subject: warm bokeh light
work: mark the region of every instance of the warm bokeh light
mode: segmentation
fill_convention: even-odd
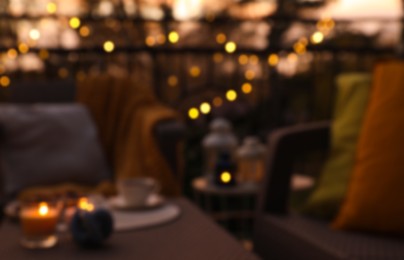
[[[89,36],[91,32],[89,27],[87,26],[82,26],[79,31],[80,36],[84,37],[88,37]]]
[[[324,18],[326,19],[321,19],[321,20],[317,22],[317,28],[319,31],[326,32],[331,30],[335,27],[335,23],[333,19],[329,18]]]
[[[44,202],[41,202],[39,205],[38,210],[38,214],[41,216],[46,216],[48,214],[49,210],[48,204]]]
[[[306,45],[302,43],[299,41],[300,42],[296,42],[293,47],[295,52],[298,54],[304,54],[306,51]]]
[[[224,57],[222,53],[215,53],[213,57],[214,62],[219,63],[223,61],[224,59]]]
[[[79,81],[84,81],[86,77],[86,73],[83,71],[78,71],[76,74],[76,80]]]
[[[0,77],[0,86],[4,88],[8,87],[10,85],[10,81],[11,82],[9,77],[7,76],[4,76]]]
[[[287,58],[289,62],[297,62],[298,58],[298,57],[295,53],[292,53],[288,54]]]
[[[256,74],[253,70],[247,70],[245,73],[245,78],[248,80],[253,80],[255,78]]]
[[[168,35],[168,38],[169,42],[173,44],[178,42],[180,38],[179,34],[177,34],[179,33],[175,31],[171,31]]]
[[[176,87],[178,84],[178,77],[174,75],[172,75],[168,77],[167,82],[170,87]]]
[[[208,102],[204,102],[200,105],[200,109],[201,113],[206,114],[210,113],[211,109],[211,107],[209,103]]]
[[[28,52],[29,51],[29,47],[28,45],[24,43],[20,43],[18,46],[18,49],[20,53],[24,54]]]
[[[43,49],[41,49],[39,53],[39,57],[43,60],[45,60],[49,58],[49,52],[47,50]]]
[[[220,107],[223,103],[223,99],[220,97],[216,97],[212,100],[214,101],[212,102],[215,107]]]
[[[38,29],[31,29],[29,32],[29,36],[32,40],[36,40],[35,41],[39,39],[41,35]]]
[[[321,44],[319,43],[323,42],[324,38],[324,34],[322,32],[316,31],[318,32],[313,33],[310,39],[313,44]]]
[[[403,5],[401,0],[340,0],[338,1],[330,1],[325,7],[318,10],[320,17],[324,17],[324,14],[335,19],[348,20],[352,20],[364,18],[372,18],[372,20],[388,18],[386,19],[397,19],[402,17],[403,11]]]
[[[247,55],[243,54],[241,55],[240,55],[238,60],[240,65],[246,65],[248,63],[249,59]]]
[[[279,62],[279,56],[276,54],[270,54],[268,58],[268,64],[271,66],[276,66]]]
[[[236,51],[237,47],[236,43],[231,41],[229,42],[227,42],[225,46],[225,49],[227,53],[234,53]]]
[[[257,65],[259,63],[259,59],[257,55],[251,55],[249,58],[249,62],[253,65]]]
[[[248,83],[244,83],[241,88],[241,89],[244,94],[248,94],[252,92],[252,86],[251,84],[247,82]]]
[[[222,172],[220,176],[221,181],[224,183],[229,183],[231,181],[232,177],[230,173],[226,171],[224,172]]]
[[[166,42],[166,38],[164,34],[159,34],[157,37],[157,43],[161,45],[165,43]]]
[[[227,38],[225,34],[224,33],[220,33],[216,35],[216,42],[220,44],[224,44],[226,42]]]
[[[199,77],[201,73],[201,69],[197,66],[193,66],[191,67],[189,72],[192,77]]]
[[[58,70],[58,74],[60,78],[67,78],[69,75],[69,71],[65,68],[61,68]]]
[[[154,37],[152,36],[147,36],[145,40],[146,45],[150,47],[154,46],[156,43],[156,41]]]
[[[90,212],[94,210],[95,208],[94,204],[93,204],[90,202],[89,202],[88,198],[82,197],[84,198],[80,198],[78,203],[78,207],[83,210],[87,211],[91,211]]]
[[[306,46],[308,45],[308,39],[305,37],[301,37],[298,42]]]
[[[166,2],[171,2],[173,10],[172,9],[172,14],[174,18],[174,19],[178,20],[183,21],[200,18],[203,14],[202,9],[203,11],[204,1],[202,0],[169,0]],[[158,0],[160,1],[150,1],[153,2],[157,3],[160,2],[162,3],[166,1],[164,1]]]
[[[188,112],[188,114],[189,118],[194,120],[198,118],[199,116],[199,110],[196,108],[190,108]]]
[[[115,47],[115,44],[111,41],[105,41],[103,45],[104,51],[109,53],[114,51]]]
[[[81,23],[80,19],[77,17],[73,17],[69,20],[69,24],[71,28],[76,29],[80,27]]]
[[[55,14],[57,10],[57,6],[56,3],[52,2],[49,2],[46,7],[48,13],[51,14]]]
[[[16,49],[12,48],[7,51],[7,55],[9,59],[15,59],[18,55],[18,53]]]
[[[228,101],[235,101],[237,98],[237,92],[233,90],[228,90],[226,93],[226,97]]]

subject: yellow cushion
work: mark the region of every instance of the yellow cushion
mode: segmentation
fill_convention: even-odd
[[[351,73],[340,75],[337,79],[337,95],[331,131],[331,152],[325,164],[316,187],[306,203],[303,210],[308,214],[322,218],[329,219],[334,218],[338,211],[345,196],[354,163],[356,148],[364,114],[366,110],[367,106],[371,83],[371,78],[370,74]]]
[[[373,76],[373,84],[368,107],[365,115],[357,149],[354,168],[352,173],[345,200],[336,219],[333,224],[334,228],[363,230],[404,235],[404,205],[403,201],[404,195],[404,62],[396,61],[389,61],[378,64],[375,68]]]

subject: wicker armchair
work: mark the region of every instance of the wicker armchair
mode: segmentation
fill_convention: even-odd
[[[271,134],[269,139],[270,147],[270,155],[266,178],[260,195],[254,232],[254,246],[256,253],[265,259],[404,259],[404,240],[388,237],[384,237],[363,233],[340,231],[330,229],[328,223],[290,212],[288,205],[290,181],[292,172],[292,165],[294,160],[301,155],[310,151],[318,150],[326,152],[329,146],[330,126],[329,122],[322,122],[281,129]]]

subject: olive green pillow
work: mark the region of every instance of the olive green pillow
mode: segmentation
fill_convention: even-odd
[[[325,164],[316,187],[303,208],[304,212],[310,215],[322,218],[329,219],[333,218],[337,213],[344,198],[346,193],[350,175],[352,171],[353,167],[357,143],[362,121],[367,105],[371,82],[371,76],[367,74],[352,73],[350,74],[342,74],[337,79],[337,91],[333,122],[331,128],[331,147],[330,154]]]

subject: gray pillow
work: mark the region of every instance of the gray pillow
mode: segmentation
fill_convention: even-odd
[[[14,105],[0,105],[0,126],[3,130],[2,144],[0,146],[2,156],[1,163],[5,192],[9,194],[17,192],[25,188],[40,185],[50,185],[65,182],[71,182],[88,185],[94,185],[110,177],[108,167],[98,139],[96,128],[86,108],[77,104],[54,104]]]

